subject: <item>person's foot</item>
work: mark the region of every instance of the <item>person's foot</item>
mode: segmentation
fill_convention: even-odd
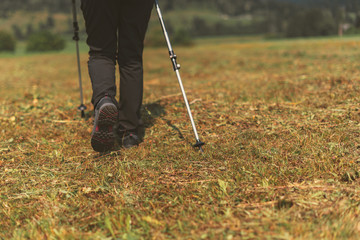
[[[122,147],[127,148],[131,148],[139,145],[140,141],[139,137],[134,133],[128,132],[129,133],[125,133],[122,139]]]
[[[94,150],[98,152],[104,152],[109,151],[114,147],[115,137],[114,133],[113,128],[117,121],[118,114],[118,110],[116,106],[110,97],[106,96],[100,100],[95,109],[95,114],[94,127],[91,136],[91,145]]]

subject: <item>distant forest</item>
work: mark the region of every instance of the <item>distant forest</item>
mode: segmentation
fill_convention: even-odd
[[[360,0],[325,0],[159,0],[163,11],[169,14],[168,22],[170,31],[181,31],[182,35],[185,32],[193,37],[221,35],[236,35],[265,34],[270,37],[296,37],[321,36],[350,33],[355,34],[360,32]],[[35,12],[44,11],[48,12],[47,19],[40,24],[40,27],[30,23],[23,27],[12,22],[12,30],[18,38],[24,38],[29,34],[37,29],[55,28],[57,20],[52,17],[56,14],[69,14],[71,7],[71,0],[50,1],[46,0],[0,0],[0,19],[10,19],[17,11]],[[183,14],[180,21],[174,18],[180,14]],[[66,32],[71,32],[71,23],[69,27]],[[189,11],[189,15],[184,13],[185,9]],[[72,22],[70,16],[66,23]],[[1,22],[6,24],[6,20]],[[59,27],[60,31],[65,31]],[[81,0],[77,0],[78,4]]]

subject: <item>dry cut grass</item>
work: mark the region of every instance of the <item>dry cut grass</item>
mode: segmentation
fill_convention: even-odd
[[[89,137],[92,125],[91,111],[83,121],[76,109],[79,103],[75,54],[52,54],[0,59],[0,239],[253,239],[360,239],[360,197],[359,193],[360,161],[360,136],[359,77],[360,38],[345,39],[322,39],[241,43],[233,42],[200,44],[191,48],[175,48],[183,68],[181,72],[200,135],[206,143],[204,155],[194,151],[191,146],[194,142],[192,131],[167,54],[166,49],[147,49],[145,53],[145,86],[143,116],[145,123],[145,139],[138,148],[116,151],[103,155],[93,152],[89,144]],[[85,70],[83,68],[86,103],[90,110],[91,86]],[[86,52],[82,56],[82,66],[86,67]]]

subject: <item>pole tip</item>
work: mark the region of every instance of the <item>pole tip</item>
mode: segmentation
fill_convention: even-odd
[[[196,145],[195,143],[194,147],[198,147],[200,152],[204,153],[202,152],[204,152],[202,148],[203,145],[205,145],[205,143],[199,140],[197,140]]]
[[[200,145],[199,150],[201,153],[204,153],[204,151]]]

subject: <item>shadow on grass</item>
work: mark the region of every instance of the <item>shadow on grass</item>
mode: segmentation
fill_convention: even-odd
[[[138,134],[141,140],[142,142],[145,136],[145,130],[152,127],[155,123],[156,119],[162,117],[166,114],[164,107],[162,107],[158,100],[157,102],[149,103],[142,106],[141,113],[142,118],[143,122],[140,126],[138,130]]]
[[[145,130],[153,126],[156,120],[156,119],[160,118],[167,123],[168,126],[178,133],[180,139],[184,139],[184,137],[179,128],[172,124],[170,120],[165,119],[166,112],[163,106],[162,107],[159,101],[156,102],[155,102],[144,105],[141,113],[144,123],[141,128],[140,127],[138,134],[142,140],[145,136]]]

